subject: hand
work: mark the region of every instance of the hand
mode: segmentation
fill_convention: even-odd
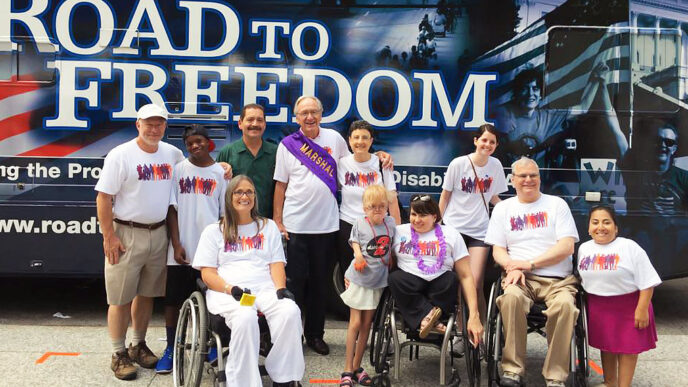
[[[508,272],[506,277],[502,281],[502,288],[505,289],[509,285],[513,284],[518,285],[519,283],[523,286],[525,286],[525,276],[522,271],[516,269]]]
[[[530,271],[531,267],[531,265],[529,261],[521,260],[510,260],[510,262],[506,265],[505,269],[507,273],[512,271],[515,270],[526,271]]]
[[[225,162],[219,162],[218,164],[223,168],[224,172],[224,176],[223,176],[225,180],[229,180],[233,177],[233,173],[231,165]]]
[[[190,261],[187,260],[186,255],[185,249],[180,245],[172,248],[174,249],[173,257],[176,262],[181,265],[189,265]]]
[[[120,253],[124,253],[126,250],[120,240],[114,232],[109,236],[104,236],[103,241],[103,246],[105,255],[107,258],[109,263],[112,265],[118,264],[119,262]]]
[[[345,289],[349,289],[348,288],[350,284],[350,283],[349,279],[345,277],[344,279],[344,283]]]
[[[289,240],[289,236],[288,232],[286,228],[283,224],[281,220],[273,219],[275,222],[281,234],[287,241]]]
[[[635,311],[634,324],[635,328],[640,329],[645,329],[649,324],[649,313],[648,308],[636,308]]]
[[[483,332],[484,334],[483,328],[478,315],[470,315],[470,316],[467,322],[467,328],[469,335],[469,339],[476,349],[480,343]]]
[[[609,67],[603,62],[598,62],[592,70],[591,74],[591,78],[596,80],[605,81],[604,76],[604,74],[608,72],[609,71]]]
[[[364,270],[367,265],[367,263],[365,259],[362,255],[356,255],[355,257],[353,266],[356,271],[360,273],[364,271]]]
[[[384,169],[393,170],[394,165],[393,162],[392,156],[388,153],[383,151],[379,151],[375,153],[378,157],[382,163],[382,165]]]
[[[231,289],[231,293],[232,297],[237,301],[240,301],[242,296],[244,293],[251,294],[251,293],[250,289],[246,288],[242,289],[241,288],[237,286],[233,286]]]
[[[291,301],[295,301],[295,297],[293,293],[286,288],[281,288],[276,290],[276,294],[278,299],[282,299],[287,298],[293,300]]]

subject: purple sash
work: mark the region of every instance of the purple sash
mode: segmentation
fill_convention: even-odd
[[[307,137],[300,131],[300,130],[282,139],[282,144],[306,167],[321,180],[322,180],[335,197],[337,190],[337,165],[335,160],[331,157],[327,151]]]

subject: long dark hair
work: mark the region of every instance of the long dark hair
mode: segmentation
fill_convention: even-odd
[[[234,191],[239,184],[243,181],[247,181],[251,184],[255,193],[255,185],[250,177],[243,175],[237,175],[228,184],[225,196],[225,210],[224,217],[220,221],[222,228],[224,241],[227,243],[232,244],[236,242],[238,238],[238,214],[234,208],[232,200]],[[254,196],[254,205],[251,210],[250,214],[251,218],[257,225],[256,236],[268,221],[257,213],[258,201],[257,196]]]

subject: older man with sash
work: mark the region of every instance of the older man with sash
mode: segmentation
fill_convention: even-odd
[[[284,138],[277,149],[274,179],[276,183],[274,196],[273,217],[283,235],[287,238],[287,261],[286,272],[288,280],[287,287],[295,294],[297,303],[306,314],[304,332],[307,345],[319,354],[325,355],[329,354],[329,347],[323,340],[326,304],[324,295],[327,291],[328,263],[336,254],[336,237],[338,229],[338,210],[336,198],[337,184],[337,160],[349,154],[345,140],[337,131],[319,127],[323,110],[321,102],[314,96],[302,96],[296,101],[294,110],[300,130]]]

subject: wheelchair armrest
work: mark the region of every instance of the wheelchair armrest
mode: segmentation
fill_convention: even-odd
[[[208,290],[208,286],[205,284],[201,278],[198,278],[196,281],[197,286],[200,291],[204,293]]]

